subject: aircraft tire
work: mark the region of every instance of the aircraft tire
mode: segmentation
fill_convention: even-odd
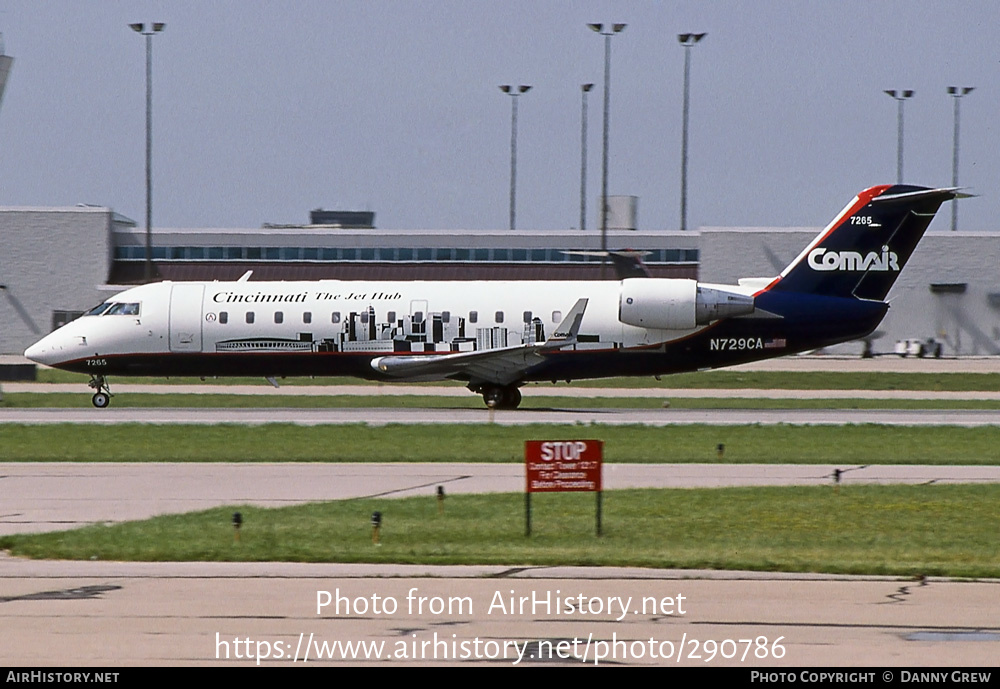
[[[517,387],[510,387],[505,389],[504,393],[503,409],[514,409],[518,408],[522,398],[520,391]]]
[[[492,409],[516,409],[519,405],[522,399],[521,394],[518,388],[514,386],[503,387],[499,386],[492,386],[483,390],[483,398],[486,406]]]
[[[110,402],[110,397],[107,393],[99,392],[93,395],[92,400],[93,405],[98,408],[105,408],[109,406]]]
[[[504,388],[491,386],[483,390],[483,398],[486,406],[492,409],[504,408],[505,392]]]

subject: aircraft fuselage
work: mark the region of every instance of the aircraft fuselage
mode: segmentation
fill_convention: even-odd
[[[371,368],[372,359],[389,355],[439,355],[545,342],[579,296],[589,300],[575,344],[545,354],[545,361],[526,373],[523,380],[565,380],[624,375],[656,375],[724,366],[812,349],[864,336],[878,324],[885,312],[884,304],[832,297],[768,294],[757,296],[756,307],[769,315],[731,318],[683,329],[641,328],[621,322],[619,314],[625,282],[433,282],[367,283],[330,281],[308,282],[261,282],[159,283],[132,288],[110,299],[106,313],[84,316],[37,343],[28,353],[31,358],[67,370],[98,375],[167,376],[356,376],[371,379],[399,380]],[[113,313],[113,304],[136,304],[135,313]],[[752,296],[749,290],[734,286],[712,285],[733,293]],[[652,280],[665,288],[686,280]]]

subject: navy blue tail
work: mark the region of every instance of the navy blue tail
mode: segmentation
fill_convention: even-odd
[[[904,185],[883,185],[870,188],[860,193],[814,241],[788,266],[768,289],[773,290],[883,301],[920,240],[941,204],[957,195],[955,189],[935,189]]]

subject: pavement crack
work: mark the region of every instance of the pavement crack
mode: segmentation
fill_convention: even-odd
[[[534,567],[518,567],[514,568],[510,568],[501,572],[489,575],[487,578],[506,578],[515,576],[523,572],[535,569]]]
[[[367,499],[390,496],[394,494],[401,493],[443,484],[470,479],[473,475],[461,475],[452,477],[404,487],[382,492],[361,496],[361,498]]]
[[[0,602],[7,602],[21,600],[68,600],[91,599],[99,598],[101,594],[110,591],[120,590],[123,587],[115,585],[92,585],[63,590],[49,591],[35,593],[18,596],[0,597]]]
[[[906,585],[898,588],[897,591],[887,596],[889,600],[882,603],[883,604],[888,604],[903,603],[911,594],[912,585]],[[917,578],[917,587],[927,586],[928,582],[926,576],[920,574]]]

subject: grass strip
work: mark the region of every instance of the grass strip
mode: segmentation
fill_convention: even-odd
[[[271,509],[242,505],[107,526],[99,525],[68,532],[0,537],[0,547],[15,555],[39,558],[161,561],[260,561],[617,566],[971,577],[1000,577],[999,485],[951,485],[865,486],[799,487],[621,490],[604,493],[603,537],[594,535],[594,494],[553,494],[533,496],[533,536],[524,536],[524,498],[519,494],[449,496],[442,516],[433,497],[398,499],[359,499]],[[373,547],[368,517],[376,510],[382,512],[381,547]],[[234,510],[244,517],[239,542],[235,540],[231,522]]]
[[[691,425],[656,427],[637,425],[547,425],[504,426],[486,423],[425,426],[392,424],[384,426],[353,424],[308,427],[291,424],[241,425],[171,425],[125,424],[106,425],[72,424],[32,425],[6,424],[0,427],[3,439],[1,461],[214,462],[467,462],[499,463],[522,462],[525,439],[562,440],[588,438],[605,440],[605,461],[627,463],[728,463],[997,465],[1000,461],[1000,427],[910,427],[875,425],[821,426],[760,425],[728,426]],[[724,457],[719,457],[717,445],[725,445]]]

